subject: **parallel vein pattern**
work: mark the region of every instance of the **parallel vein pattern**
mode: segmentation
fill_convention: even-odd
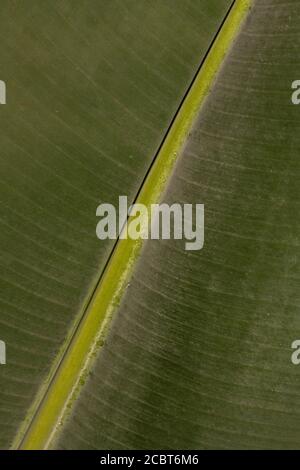
[[[300,432],[299,420],[300,380],[299,370],[291,362],[291,342],[300,335],[299,284],[299,183],[300,109],[291,104],[291,83],[299,77],[299,24],[300,6],[298,1],[258,0],[255,4],[244,27],[221,72],[214,88],[199,116],[164,197],[165,202],[204,203],[206,208],[206,237],[204,251],[185,253],[182,241],[148,241],[110,333],[70,418],[55,447],[68,449],[81,448],[101,449],[128,448],[227,448],[299,448]]]
[[[104,201],[115,203],[119,194],[125,194],[132,200],[168,125],[194,73],[229,5],[227,0],[213,0],[181,1],[88,0],[74,1],[67,0],[14,2],[2,0],[0,10],[0,46],[1,78],[7,85],[7,105],[1,107],[1,164],[0,257],[1,263],[0,286],[0,337],[7,345],[7,366],[0,366],[0,448],[9,448],[27,412],[50,372],[51,367],[93,289],[112,247],[112,243],[99,243],[95,235],[97,205]]]

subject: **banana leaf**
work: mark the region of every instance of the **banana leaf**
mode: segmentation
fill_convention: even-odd
[[[300,400],[300,371],[291,361],[291,345],[300,335],[299,244],[300,108],[292,103],[292,84],[299,78],[300,44],[299,28],[300,6],[299,1],[260,0],[254,2],[240,33],[225,60],[210,94],[201,108],[161,200],[166,203],[205,203],[205,244],[201,251],[185,251],[184,240],[147,240],[110,330],[78,398],[52,447],[61,449],[298,449],[300,440],[299,412]]]
[[[176,111],[230,6],[229,0],[110,0],[36,0],[20,1],[2,0],[0,8],[1,43],[0,48],[1,79],[6,85],[6,104],[1,105],[1,211],[0,338],[6,345],[6,364],[0,365],[0,447],[5,449],[18,446],[48,388],[57,367],[69,345],[114,247],[113,239],[100,243],[95,234],[97,205],[104,202],[116,203],[120,194],[127,195],[129,201],[133,201]]]

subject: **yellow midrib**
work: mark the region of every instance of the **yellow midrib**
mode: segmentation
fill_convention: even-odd
[[[140,240],[125,239],[118,241],[116,248],[99,285],[94,294],[84,317],[42,401],[38,411],[28,426],[25,436],[21,443],[15,443],[13,448],[30,449],[43,449],[48,447],[59,429],[68,409],[72,404],[84,382],[85,377],[97,350],[101,347],[101,340],[104,336],[110,321],[113,312],[118,305],[141,249],[142,244]],[[153,204],[158,202],[188,133],[198,112],[214,81],[216,75],[248,11],[252,4],[253,0],[237,0],[234,5],[213,46],[195,80],[168,134],[136,202],[144,204],[148,207]]]

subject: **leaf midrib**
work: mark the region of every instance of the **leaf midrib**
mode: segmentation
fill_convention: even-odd
[[[97,284],[91,294],[72,332],[66,340],[64,348],[52,369],[51,379],[46,390],[40,394],[38,402],[33,405],[25,425],[16,438],[12,448],[31,449],[48,448],[60,425],[84,383],[88,370],[106,335],[111,318],[119,303],[140,252],[143,243],[139,240],[118,240],[115,243],[108,259],[101,273]],[[228,51],[238,32],[248,10],[251,6],[253,0],[235,0],[231,5],[216,34],[177,110],[142,182],[134,202],[144,204],[148,207],[152,204],[158,202],[169,178],[182,146],[195,118],[209,91]]]

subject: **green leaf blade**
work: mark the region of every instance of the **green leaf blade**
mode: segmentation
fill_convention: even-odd
[[[255,2],[252,11],[217,80],[214,89],[203,107],[164,196],[164,202],[204,203],[206,208],[206,236],[204,250],[187,254],[181,241],[148,241],[110,334],[56,447],[60,448],[129,449],[196,449],[283,449],[299,448],[299,371],[291,362],[291,342],[299,336],[299,184],[299,109],[291,104],[291,83],[298,77],[299,63],[296,52],[299,48],[298,20],[300,12],[298,2],[282,2],[264,0]]]
[[[7,344],[7,364],[1,368],[0,448],[6,448],[20,439],[47,388],[55,370],[79,322],[111,251],[114,242],[100,244],[95,235],[97,205],[104,201],[115,203],[119,194],[127,194],[132,201],[165,131],[195,70],[228,6],[228,1],[196,2],[206,10],[195,8],[195,2],[187,2],[185,10],[181,12],[181,2],[106,2],[86,1],[76,4],[66,1],[43,2],[32,0],[27,4],[4,1],[1,7],[1,37],[0,58],[7,87],[7,105],[1,107],[2,118],[1,137],[2,148],[1,171],[1,251],[2,275],[0,281],[1,337]],[[172,26],[165,20],[172,16]]]

